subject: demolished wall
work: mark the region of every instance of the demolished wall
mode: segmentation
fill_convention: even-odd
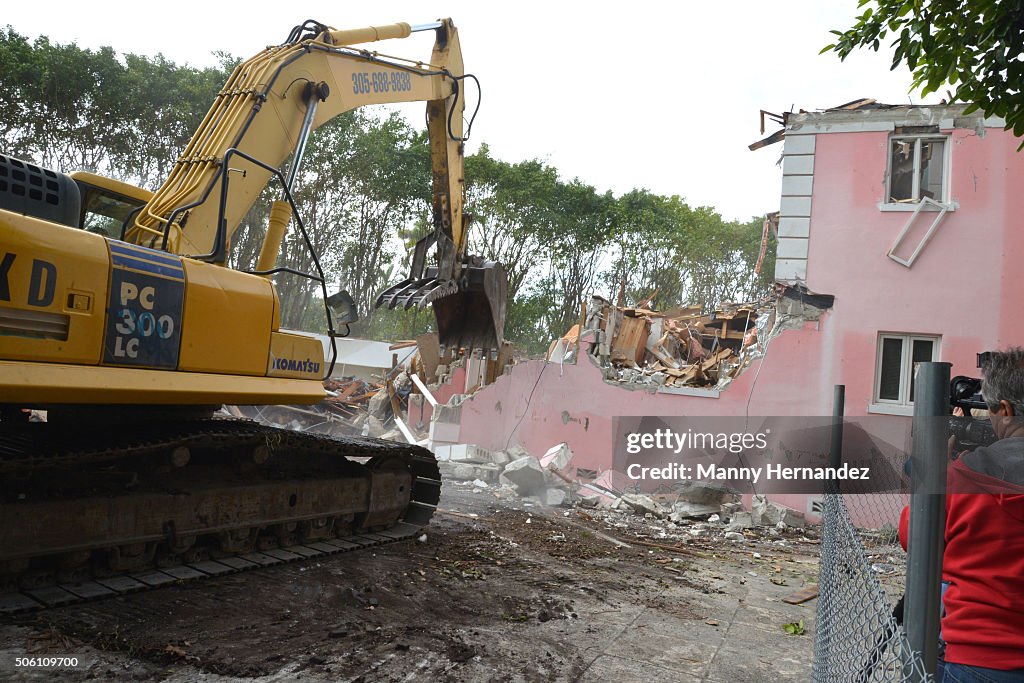
[[[730,378],[727,388],[659,385],[606,379],[607,369],[599,364],[599,330],[585,330],[579,341],[579,360],[575,363],[538,360],[522,362],[462,403],[457,441],[499,451],[520,443],[529,453],[542,454],[554,443],[566,442],[574,453],[573,468],[596,474],[615,469],[611,424],[614,416],[825,415],[831,414],[832,387],[841,359],[824,350],[837,345],[829,311],[816,305],[805,290],[792,290],[778,298],[772,334],[767,335],[762,351],[750,358],[743,371]],[[778,501],[804,511],[807,507],[806,496],[778,497]]]

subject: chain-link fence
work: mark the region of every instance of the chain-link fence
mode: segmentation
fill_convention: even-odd
[[[816,618],[813,680],[818,683],[830,682],[871,683],[886,681],[923,681],[928,680],[921,657],[911,650],[903,630],[893,615],[893,601],[886,593],[879,581],[876,565],[869,560],[861,534],[853,524],[844,495],[829,492],[823,500],[819,589]]]

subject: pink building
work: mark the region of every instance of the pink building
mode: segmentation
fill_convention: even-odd
[[[879,415],[902,429],[912,413],[912,370],[914,362],[936,360],[953,363],[953,374],[976,374],[975,353],[1024,341],[1024,319],[1015,296],[1024,291],[1015,263],[1024,262],[1024,232],[1016,223],[1024,207],[1024,161],[1015,138],[998,121],[963,113],[966,106],[868,106],[789,115],[785,132],[776,280],[835,298],[825,310],[801,304],[799,294],[782,300],[777,315],[789,323],[767,343],[765,353],[723,390],[635,388],[605,380],[601,370],[585,352],[576,365],[525,361],[463,403],[458,440],[497,450],[518,442],[536,456],[561,440],[571,444],[575,467],[600,472],[613,468],[612,417],[619,415],[785,415],[830,416],[834,384],[845,384],[847,416]],[[787,504],[809,510],[811,500],[792,499]]]

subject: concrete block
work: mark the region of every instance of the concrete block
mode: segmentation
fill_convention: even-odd
[[[762,525],[775,526],[782,522],[787,526],[801,528],[806,527],[806,520],[802,512],[787,507],[758,495],[753,497],[751,514],[753,525],[758,526]]]
[[[515,459],[511,457],[507,451],[489,451],[492,463],[503,466]]]
[[[445,422],[431,421],[428,435],[431,441],[445,443],[456,443],[459,441],[460,429],[460,425]]]
[[[723,503],[720,508],[719,513],[722,517],[730,519],[737,513],[743,511],[743,506],[741,502],[737,501]]]
[[[548,506],[561,506],[569,499],[569,492],[564,489],[558,488],[549,488],[544,493],[542,497],[543,503]]]
[[[563,442],[549,449],[540,459],[540,464],[547,469],[564,470],[569,464],[573,458],[573,454],[568,444]]]
[[[694,503],[686,501],[681,501],[672,506],[672,510],[669,516],[670,520],[677,523],[685,519],[702,518],[706,518],[713,514],[717,513],[720,508],[715,504]]]
[[[806,280],[807,274],[807,259],[781,259],[776,261],[776,279],[783,282],[800,281]]]
[[[586,505],[590,505],[591,500],[593,502],[592,506],[611,507],[615,505],[618,501],[618,497],[606,490],[593,484],[585,483],[579,488],[579,494],[583,497],[582,502]]]
[[[809,217],[784,217],[780,219],[779,228],[779,237],[801,237],[805,238],[809,237],[809,233],[810,221]]]
[[[795,238],[779,237],[777,244],[776,258],[791,259],[804,259],[808,258],[809,241],[807,238]]]
[[[547,482],[544,470],[539,461],[531,456],[527,456],[513,461],[505,466],[502,476],[512,484],[521,496],[535,495],[547,489]]]
[[[439,405],[435,408],[431,418],[434,421],[448,423],[460,423],[461,419],[461,403],[453,404],[450,400],[449,404]]]
[[[727,527],[728,531],[738,531],[744,529],[751,528],[753,524],[750,512],[738,512],[733,515]]]
[[[390,409],[390,399],[386,389],[381,389],[369,399],[367,410],[370,416],[382,419],[387,415]]]
[[[486,449],[470,444],[454,444],[450,446],[449,455],[449,461],[454,462],[487,463],[493,463],[491,456],[491,452]]]
[[[514,444],[506,450],[511,462],[512,461],[517,460],[521,458],[531,456],[531,453],[519,444]]]
[[[630,507],[636,512],[640,514],[645,514],[650,513],[657,517],[663,517],[667,514],[660,504],[652,498],[646,495],[640,494],[627,494],[621,497],[621,501]]]
[[[499,466],[491,464],[461,463],[443,462],[439,465],[443,478],[447,478],[462,481],[473,481],[478,479],[490,484],[498,483],[501,470]]]
[[[784,157],[783,162],[783,176],[798,175],[812,175],[814,171],[814,155],[794,155],[792,154]]]
[[[713,505],[716,509],[711,512],[717,512],[723,504],[740,500],[739,496],[720,485],[697,481],[690,481],[683,484],[677,491],[681,499],[686,502],[707,505]]]
[[[780,211],[781,215],[789,217],[810,217],[812,202],[810,196],[784,196],[780,198]]]
[[[782,196],[788,196],[811,195],[813,176],[809,175],[784,175],[782,185]]]
[[[784,153],[786,156],[800,154],[814,154],[816,138],[814,134],[803,134],[787,132],[784,143]]]

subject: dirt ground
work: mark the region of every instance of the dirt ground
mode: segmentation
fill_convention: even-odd
[[[538,508],[465,487],[446,486],[439,511],[424,540],[278,566],[10,618],[0,627],[0,678],[15,680],[149,680],[156,681],[303,680],[324,681],[647,681],[797,681],[810,679],[814,601],[788,606],[780,598],[817,579],[817,546],[813,533],[789,532],[767,536],[749,531],[743,540],[726,541],[700,532],[666,540],[662,526],[638,515],[571,508]],[[56,670],[13,668],[14,658],[32,654],[77,655],[79,667]],[[803,635],[786,634],[782,625],[802,622]]]

